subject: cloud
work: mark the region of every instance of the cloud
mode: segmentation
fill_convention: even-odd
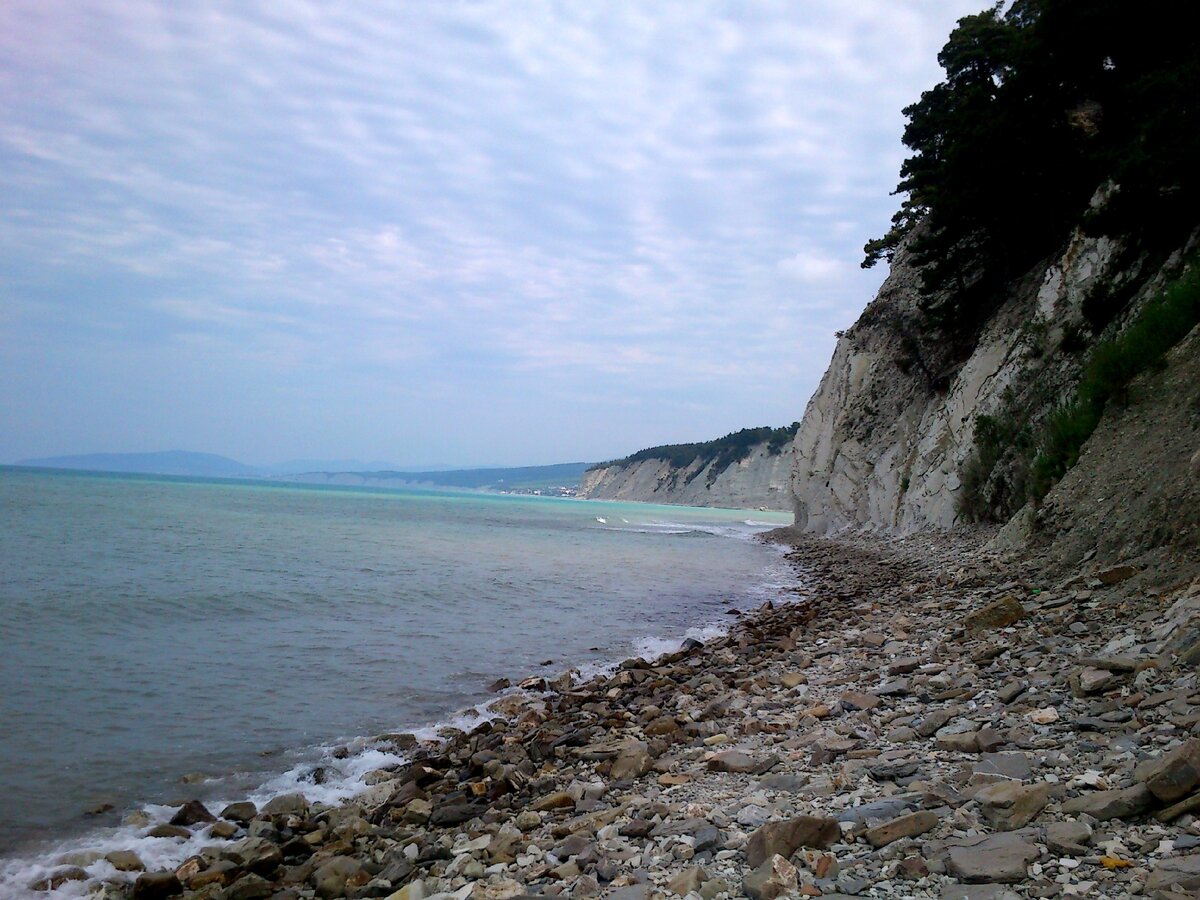
[[[843,262],[820,253],[801,251],[792,256],[779,261],[776,266],[781,273],[802,282],[826,282],[844,275],[849,267]]]
[[[796,349],[852,321],[878,278],[855,267],[862,242],[887,227],[903,106],[937,78],[935,53],[956,17],[974,10],[976,2],[807,2],[566,4],[509,0],[396,6],[288,0],[256,8],[232,1],[162,4],[149,0],[11,0],[0,7],[0,185],[7,202],[0,228],[0,289],[14,298],[3,327],[51,356],[70,357],[98,327],[133,346],[205,335],[205,354],[239,360],[249,385],[291,366],[358,390],[365,363],[379,382],[452,381],[463,398],[509,386],[504,404],[528,372],[589,384],[590,396],[610,395],[619,411],[632,389],[654,392],[657,384],[706,385],[730,418],[795,419],[779,402],[755,400],[763,367],[791,365]],[[818,352],[796,375],[795,394],[811,392],[825,363]],[[521,382],[535,407],[538,383]],[[124,365],[118,351],[98,367]]]

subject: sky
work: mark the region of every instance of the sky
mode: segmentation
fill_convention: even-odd
[[[262,463],[299,457],[386,460],[401,465],[514,465],[609,459],[652,445],[714,438],[740,428],[797,421],[828,363],[837,331],[853,323],[887,271],[859,269],[863,243],[887,230],[901,159],[902,109],[940,79],[935,56],[957,19],[988,5],[980,0],[767,0],[316,2],[296,0],[3,0],[0,20],[0,462],[56,454],[191,449]]]

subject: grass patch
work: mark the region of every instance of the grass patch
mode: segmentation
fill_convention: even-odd
[[[1121,334],[1096,346],[1086,367],[1075,398],[1053,412],[1039,430],[1038,451],[1032,463],[1031,498],[1039,501],[1077,461],[1083,445],[1095,430],[1109,402],[1125,402],[1129,383],[1139,374],[1162,365],[1165,354],[1200,322],[1200,267],[1192,266],[1147,306],[1137,320]]]
[[[1036,376],[1020,391],[1008,390],[994,414],[978,416],[975,427],[974,450],[963,466],[957,512],[965,521],[1006,521],[1028,500],[1039,502],[1077,461],[1087,439],[1094,433],[1109,403],[1126,401],[1129,383],[1139,374],[1163,364],[1164,355],[1200,322],[1200,266],[1193,265],[1146,305],[1139,317],[1122,334],[1094,346],[1073,397],[1037,420],[1051,400],[1037,387]]]

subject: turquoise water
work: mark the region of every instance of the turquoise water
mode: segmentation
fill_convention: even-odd
[[[0,468],[0,760],[0,852],[11,859],[35,853],[43,841],[93,833],[147,801],[236,796],[295,786],[333,744],[380,732],[428,725],[486,699],[493,679],[559,671],[670,647],[692,627],[729,620],[726,611],[775,597],[788,574],[777,551],[750,538],[790,518],[780,514],[428,491],[377,491],[228,481],[121,476]],[[101,802],[114,804],[106,816],[83,818],[85,808]],[[362,773],[338,769],[327,791]],[[208,776],[201,784],[180,783],[191,772]]]

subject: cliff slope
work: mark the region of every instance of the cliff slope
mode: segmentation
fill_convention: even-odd
[[[1111,240],[1075,235],[1066,252],[1020,284],[985,325],[965,362],[950,361],[921,316],[918,273],[903,248],[894,259],[889,277],[854,326],[841,335],[829,367],[807,407],[796,438],[792,491],[798,526],[809,532],[830,533],[850,527],[906,533],[927,526],[949,528],[959,522],[960,475],[973,448],[977,417],[997,411],[1009,390],[1019,390],[1033,368],[1039,370],[1039,387],[1056,401],[1073,384],[1080,366],[1078,355],[1059,352],[1064,339],[1081,325],[1083,302],[1111,273],[1117,249]]]
[[[915,272],[903,250],[896,256],[889,278],[856,324],[841,337],[827,373],[809,404],[796,437],[792,491],[798,528],[823,535],[847,529],[908,533],[924,528],[950,529],[978,517],[1004,523],[997,545],[1041,551],[1047,566],[1079,566],[1091,560],[1162,562],[1178,572],[1200,542],[1200,326],[1116,393],[1065,475],[1034,502],[1027,502],[1032,475],[1027,462],[1045,438],[1045,425],[1077,398],[1080,383],[1095,358],[1131,334],[1196,252],[1197,236],[1165,258],[1127,252],[1118,241],[1075,233],[1065,251],[1013,287],[983,328],[965,361],[948,362],[935,342],[921,333]],[[989,436],[1015,420],[1022,424],[1003,437],[1012,443],[979,482],[968,484]],[[1085,324],[1089,305],[1113,295],[1128,297],[1106,326],[1093,333]]]
[[[790,444],[780,449],[763,442],[753,446],[744,458],[727,465],[720,460],[705,461],[697,459],[681,467],[665,457],[609,463],[584,473],[578,496],[594,499],[634,501],[723,508],[787,510],[791,508],[792,500],[789,486],[792,469],[792,449]]]

